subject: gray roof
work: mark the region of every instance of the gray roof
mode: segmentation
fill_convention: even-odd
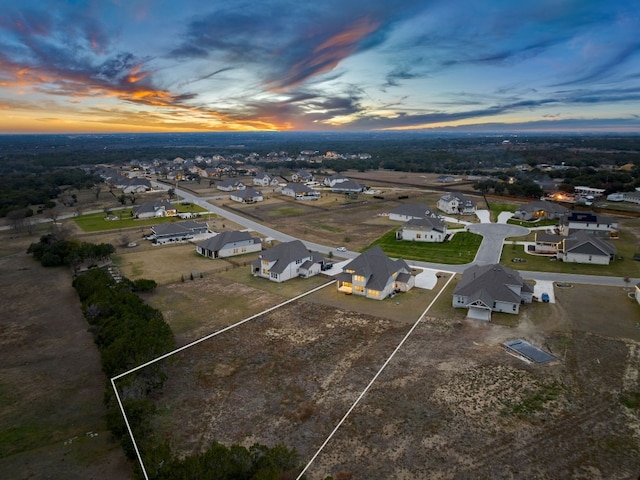
[[[242,231],[229,231],[227,232],[222,232],[215,236],[198,243],[197,246],[201,248],[213,251],[219,251],[226,245],[249,240],[253,238],[255,243],[261,243],[261,238],[253,237],[248,232]]]
[[[357,192],[362,191],[364,187],[358,183],[350,179],[345,181],[341,182],[335,184],[331,187],[332,191],[350,191]]]
[[[192,220],[185,220],[187,221],[165,223],[153,226],[152,228],[153,232],[157,235],[177,234],[184,233],[193,233],[194,230],[199,230],[205,228],[209,229],[206,223],[196,222]]]
[[[276,262],[270,270],[275,273],[282,273],[286,267],[297,260],[305,259],[312,255],[310,253],[300,239],[288,242],[282,243],[263,252],[259,257],[261,260],[265,260],[271,262]]]
[[[434,217],[429,217],[425,218],[418,218],[420,219],[413,218],[407,221],[404,225],[404,227],[410,227],[411,229],[428,230],[444,231],[445,225],[444,221]]]
[[[517,211],[520,211],[530,213],[542,210],[548,213],[552,213],[557,215],[561,214],[565,214],[569,212],[569,209],[557,203],[548,201],[536,200],[520,206]]]
[[[516,303],[520,303],[520,297],[506,285],[519,286],[524,292],[529,292],[533,291],[531,286],[521,278],[518,272],[512,269],[499,264],[492,264],[480,266],[476,265],[470,267],[465,270],[461,279],[454,290],[454,295],[459,295],[466,296],[470,299],[481,298],[485,304],[491,299],[491,302],[487,305],[492,305],[493,301],[502,301]]]
[[[616,249],[612,244],[585,231],[577,231],[565,239],[565,252],[593,255],[604,255],[609,256],[616,253]]]
[[[282,189],[289,189],[293,191],[295,193],[312,193],[316,191],[304,184],[300,183],[289,183]]]
[[[175,210],[175,207],[167,201],[152,201],[150,202],[146,202],[140,205],[133,207],[133,211],[135,215],[142,213],[155,212],[157,208],[162,208],[163,206],[165,210]]]
[[[390,211],[391,214],[394,214],[412,217],[415,218],[422,218],[438,216],[434,212],[429,209],[426,205],[416,204],[403,204]]]
[[[401,259],[393,260],[386,255],[379,246],[374,246],[357,257],[343,267],[343,271],[352,270],[358,275],[363,276],[368,279],[366,287],[375,290],[382,290],[387,284],[392,275],[403,270],[410,271],[409,267],[405,261]]]
[[[535,239],[537,242],[554,243],[558,243],[564,239],[565,237],[561,235],[557,234],[550,234],[541,232],[537,232],[535,235]]]
[[[460,203],[463,203],[469,206],[475,206],[475,202],[469,198],[464,195],[455,193],[449,193],[444,195],[440,198],[440,199],[447,202],[457,199]]]
[[[239,190],[233,193],[232,195],[236,197],[243,198],[241,199],[252,198],[262,196],[262,193],[250,187],[243,190]]]

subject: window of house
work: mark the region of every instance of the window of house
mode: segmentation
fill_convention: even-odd
[[[353,279],[355,282],[364,283],[365,279],[364,276],[360,275],[355,275],[354,274]]]
[[[513,304],[512,309],[515,313],[517,307],[515,306],[517,305]]]
[[[276,273],[272,273],[270,274],[271,278],[277,279],[278,278],[278,274]]]
[[[416,236],[416,238],[421,239],[419,238],[423,238],[422,237],[420,233],[417,233]]]

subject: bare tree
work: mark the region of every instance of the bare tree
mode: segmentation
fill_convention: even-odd
[[[95,195],[96,202],[97,200],[98,202],[100,194],[102,190],[102,189],[101,185],[94,185],[94,186],[92,189]]]

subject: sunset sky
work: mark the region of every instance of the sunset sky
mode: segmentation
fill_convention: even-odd
[[[478,125],[516,129],[622,131],[640,132],[640,6],[637,0],[326,0],[310,2],[299,0],[66,0],[0,0],[0,133],[216,131],[416,129]]]

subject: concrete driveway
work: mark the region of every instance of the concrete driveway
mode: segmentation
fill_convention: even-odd
[[[482,223],[478,224],[473,224],[466,227],[468,231],[484,236],[482,242],[479,248],[473,263],[478,264],[494,264],[499,262],[505,238],[511,237],[523,236],[529,234],[529,229],[520,226],[498,223],[500,224],[488,223]]]

